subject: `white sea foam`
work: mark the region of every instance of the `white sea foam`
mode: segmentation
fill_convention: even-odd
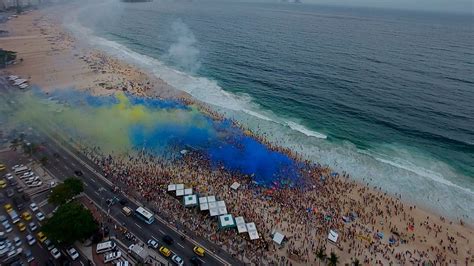
[[[286,124],[288,126],[292,129],[300,132],[307,136],[315,137],[317,138],[326,139],[327,137],[327,136],[321,133],[314,131],[310,130],[302,125],[296,123],[291,121],[287,121]]]

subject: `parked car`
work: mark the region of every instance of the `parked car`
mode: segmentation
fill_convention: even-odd
[[[36,243],[36,239],[31,235],[29,233],[26,237],[27,242],[30,246],[35,244]]]
[[[35,259],[30,249],[26,249],[25,251],[25,255],[28,263],[32,262]]]
[[[73,247],[71,247],[67,249],[67,253],[71,258],[73,261],[77,259],[79,256],[79,255],[75,248]]]
[[[34,212],[35,212],[39,209],[37,205],[36,206],[36,202],[35,204],[34,202],[29,205],[31,206],[29,206],[31,211]]]
[[[171,255],[171,250],[163,246],[159,248],[159,251],[163,256],[168,257]]]
[[[29,230],[33,232],[37,230],[37,225],[33,222],[31,222],[28,224]]]
[[[7,197],[11,198],[12,197],[14,196],[14,190],[12,188],[8,188],[6,192],[7,192]]]
[[[39,221],[43,221],[45,218],[44,214],[41,212],[37,212],[39,213],[36,213],[35,217],[36,215],[36,217]]]
[[[59,259],[61,256],[61,254],[57,248],[53,248],[51,251],[51,255],[56,259]]]

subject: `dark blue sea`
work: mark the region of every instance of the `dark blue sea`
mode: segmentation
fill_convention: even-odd
[[[125,3],[111,1],[101,4],[84,7],[77,17],[72,15],[66,22],[71,30],[98,48],[145,68],[177,88],[187,92],[277,143],[292,148],[312,161],[331,166],[338,171],[346,171],[354,178],[415,201],[452,216],[467,216],[474,213],[474,96],[474,14],[448,14],[362,8],[331,7],[305,4],[246,3],[187,1],[157,1],[150,3]]]

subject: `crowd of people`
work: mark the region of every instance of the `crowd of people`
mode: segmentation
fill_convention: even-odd
[[[182,224],[186,229],[223,247],[227,252],[244,261],[259,264],[273,263],[278,264],[314,264],[317,260],[316,254],[320,248],[338,254],[341,261],[348,262],[354,259],[370,264],[407,263],[419,264],[426,261],[440,264],[457,262],[469,264],[472,260],[470,238],[462,238],[451,229],[445,219],[434,220],[428,216],[422,219],[414,214],[417,207],[406,205],[398,198],[387,195],[380,190],[361,185],[350,179],[348,174],[333,174],[330,168],[308,163],[299,173],[300,177],[307,180],[304,185],[294,186],[261,186],[253,182],[252,177],[235,172],[231,172],[222,167],[213,166],[205,154],[195,150],[172,160],[155,155],[145,151],[120,155],[106,154],[97,147],[93,148],[89,145],[83,145],[82,150],[89,158],[102,167],[105,176],[121,187],[126,193],[149,206],[154,212],[165,217],[171,221]],[[167,193],[167,185],[172,183],[183,183],[192,188],[198,195],[213,195],[226,202],[228,211],[235,217],[242,215],[247,222],[255,222],[261,238],[252,242],[246,234],[238,234],[236,230],[219,230],[217,220],[196,208],[185,208],[175,195]],[[272,242],[272,234],[275,230],[285,234],[285,243],[281,246]],[[330,229],[339,233],[339,238],[335,244],[326,239]],[[241,184],[238,190],[233,190],[229,187],[234,181]]]

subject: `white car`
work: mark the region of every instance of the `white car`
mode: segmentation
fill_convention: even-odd
[[[12,232],[12,228],[10,224],[7,222],[3,224],[4,227],[6,232],[8,232],[6,233]]]
[[[11,173],[7,173],[5,176],[6,179],[8,180],[12,180],[14,178],[12,174]]]
[[[172,256],[172,260],[175,264],[180,266],[184,265],[184,262],[182,258],[175,254],[175,255]]]
[[[79,256],[79,255],[75,248],[71,247],[72,248],[67,249],[67,252],[69,256],[70,256],[73,261],[77,259]]]
[[[14,237],[14,242],[16,247],[18,247],[22,245],[22,242],[20,238],[18,237]]]
[[[28,173],[24,173],[20,178],[23,178],[21,179],[25,178],[29,178],[34,176],[34,173],[32,172],[26,172]]]
[[[39,221],[43,221],[45,218],[44,214],[42,212],[38,212],[37,214],[36,212],[36,217]]]
[[[33,232],[37,230],[37,226],[34,222],[30,222],[28,226],[29,226],[30,231]]]
[[[61,254],[57,248],[53,248],[51,251],[51,255],[56,259],[59,259],[61,256]]]
[[[30,187],[38,187],[42,185],[42,181],[35,181],[30,184],[27,185]]]
[[[24,165],[22,164],[18,165],[14,165],[12,168],[12,170],[16,170],[17,168],[24,167]]]
[[[151,248],[157,249],[159,246],[158,242],[154,239],[149,239],[147,242],[148,247],[153,247]]]
[[[30,204],[30,208],[32,212],[36,212],[38,209],[38,208],[37,204],[33,202],[33,203]]]
[[[26,237],[27,242],[30,246],[35,244],[36,243],[36,239],[31,235],[29,233]]]

